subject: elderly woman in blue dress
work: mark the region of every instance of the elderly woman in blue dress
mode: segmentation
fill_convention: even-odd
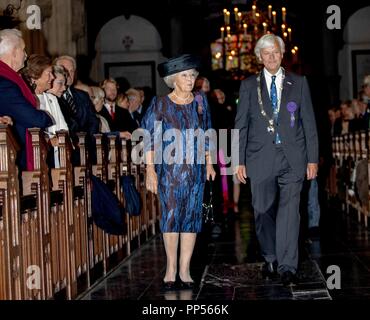
[[[163,97],[155,97],[145,115],[142,122],[142,128],[148,130],[151,135],[150,149],[146,146],[147,177],[146,182],[147,189],[159,196],[162,216],[160,226],[162,232],[167,259],[166,273],[163,282],[164,290],[171,290],[177,288],[179,283],[182,288],[191,289],[194,283],[190,273],[190,263],[197,235],[202,229],[202,205],[204,188],[206,180],[214,179],[216,174],[213,167],[210,150],[214,144],[208,138],[200,142],[191,134],[200,131],[205,132],[211,128],[211,119],[207,100],[203,92],[193,92],[195,81],[198,75],[199,60],[191,55],[182,55],[159,65],[158,71],[168,87],[172,89],[171,93]],[[179,242],[180,246],[179,269],[177,265],[178,259],[177,255]],[[189,137],[192,137],[189,145]],[[172,135],[172,140],[168,137]]]

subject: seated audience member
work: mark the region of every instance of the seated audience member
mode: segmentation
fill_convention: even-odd
[[[56,168],[60,168],[58,141],[56,136],[56,132],[62,130],[68,131],[68,127],[60,108],[57,98],[61,96],[65,90],[66,74],[64,68],[57,66],[52,67],[51,60],[47,57],[40,55],[32,55],[29,59],[26,67],[22,71],[23,75],[34,89],[40,102],[40,109],[48,112],[54,117],[54,125],[47,128],[47,130],[50,142],[53,147],[49,165]],[[57,72],[55,77],[53,70]]]
[[[87,134],[86,140],[87,148],[92,163],[96,162],[95,134],[99,132],[99,121],[96,115],[94,106],[88,94],[81,90],[74,88],[76,69],[76,62],[74,58],[70,56],[62,56],[55,59],[55,64],[59,66],[63,66],[68,72],[69,75],[67,83],[67,89],[58,101],[66,121],[69,126],[69,130],[70,136],[77,147],[78,143],[78,138],[77,133],[84,132]],[[80,155],[78,150],[76,149],[72,156],[72,161],[74,164],[78,164]],[[71,123],[75,123],[77,126],[70,126]]]
[[[370,120],[369,116],[369,112],[367,102],[365,98],[365,95],[363,90],[361,90],[358,95],[358,99],[354,99],[352,102],[352,106],[358,111],[357,118],[358,129],[361,130],[367,130],[369,127],[369,120]]]
[[[141,99],[140,93],[135,89],[131,88],[126,92],[126,93],[129,103],[129,109],[130,117],[129,121],[130,125],[130,130],[128,130],[132,133],[135,130],[140,127],[140,123],[139,119],[140,119],[139,115],[137,113],[138,108],[140,107]]]
[[[198,77],[195,82],[195,86],[194,87],[195,91],[202,91],[207,95],[210,93],[211,89],[209,80],[205,77]]]
[[[70,135],[76,139],[76,134],[79,132],[87,132],[90,142],[94,141],[93,135],[98,132],[99,122],[95,113],[95,109],[88,94],[81,90],[74,88],[76,69],[76,63],[75,59],[69,56],[62,56],[56,59],[55,64],[59,66],[63,66],[68,72],[67,89],[59,100],[60,106],[66,121],[68,124],[72,122],[71,119],[77,124],[77,128],[70,128]]]
[[[52,137],[55,136],[56,132],[64,130],[68,132],[69,129],[59,105],[58,100],[63,94],[66,89],[66,85],[68,74],[66,70],[62,67],[54,65],[53,68],[53,74],[55,78],[53,81],[51,89],[48,90],[46,94],[47,102],[45,105],[46,110],[51,113],[55,120],[55,125],[48,128],[48,131]],[[54,168],[60,168],[59,153],[59,149],[56,144],[54,147]]]
[[[99,127],[99,132],[102,133],[107,133],[111,131],[109,124],[105,117],[103,117],[100,113],[104,106],[105,94],[103,90],[99,87],[95,86],[91,87],[92,94],[91,98],[94,105],[97,116],[100,122]]]
[[[117,133],[121,138],[130,139],[131,139],[131,134],[128,132],[126,132],[112,131],[108,122],[107,119],[100,114],[101,111],[104,107],[105,96],[105,92],[99,87],[91,87],[92,92],[93,104],[94,104],[97,115],[100,121],[100,132],[105,134],[110,133],[112,134]]]
[[[25,43],[19,30],[13,29],[0,30],[0,116],[7,116],[11,118],[14,123],[15,134],[20,145],[20,153],[17,162],[21,170],[33,170],[33,158],[32,143],[30,135],[27,131],[28,128],[38,128],[45,129],[53,124],[53,119],[47,112],[37,109],[38,104],[36,98],[27,85],[17,72],[23,68],[26,60]]]
[[[111,78],[104,80],[100,87],[104,90],[105,96],[103,107],[99,113],[102,116],[108,121],[110,128],[114,131],[118,131],[117,129],[119,121],[117,118],[116,113],[116,101],[118,93],[118,85],[117,83],[114,79]]]

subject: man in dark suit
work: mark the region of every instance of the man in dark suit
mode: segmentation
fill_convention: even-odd
[[[92,162],[94,162],[95,156],[94,142],[95,140],[93,135],[99,133],[99,121],[95,113],[95,108],[88,94],[81,90],[74,88],[76,69],[76,62],[74,58],[69,56],[62,56],[56,59],[55,64],[63,67],[68,71],[69,75],[67,82],[68,88],[63,95],[58,101],[68,126],[72,140],[75,142],[77,141],[77,132],[87,132],[87,146],[90,153],[90,158]],[[74,163],[78,164],[78,159],[74,159]],[[78,156],[79,152],[76,151],[75,155]]]
[[[286,286],[293,285],[297,280],[296,275],[298,264],[298,241],[300,221],[299,207],[300,197],[303,181],[306,174],[309,181],[317,177],[318,163],[318,138],[314,114],[309,89],[306,78],[287,72],[280,65],[286,48],[282,39],[272,34],[267,34],[257,42],[255,50],[256,56],[264,64],[264,69],[258,74],[250,77],[242,82],[240,90],[240,96],[235,124],[235,128],[239,130],[239,164],[235,169],[238,178],[242,183],[246,183],[247,174],[250,178],[257,236],[265,262],[262,272],[267,277],[273,277],[276,272],[280,274],[282,282]]]
[[[3,123],[14,123],[14,133],[20,146],[20,154],[17,159],[17,163],[21,170],[33,170],[33,164],[32,144],[29,139],[29,134],[27,129],[36,127],[44,129],[52,125],[54,120],[48,113],[37,108],[37,100],[18,73],[19,70],[23,68],[26,59],[25,44],[20,31],[15,29],[0,30],[0,116],[10,117],[12,121],[2,122]]]

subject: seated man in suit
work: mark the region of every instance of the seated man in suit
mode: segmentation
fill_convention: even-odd
[[[111,78],[104,80],[100,87],[104,90],[105,96],[103,107],[99,113],[102,116],[106,119],[112,131],[118,131],[119,120],[116,113],[117,113],[118,109],[116,104],[116,100],[118,95],[118,84],[114,79]]]
[[[29,88],[17,72],[24,67],[24,63],[26,59],[25,44],[20,31],[15,29],[6,29],[0,31],[0,116],[7,116],[11,118],[14,123],[15,134],[20,145],[20,153],[17,162],[21,170],[33,170],[33,160],[32,143],[27,129],[36,127],[44,129],[52,125],[54,120],[47,112],[39,110],[37,100]]]
[[[298,266],[298,239],[300,227],[300,216],[299,209],[300,197],[303,181],[306,175],[308,180],[316,179],[319,158],[317,129],[308,84],[306,78],[286,71],[281,66],[285,45],[281,38],[272,34],[268,34],[261,37],[256,44],[255,53],[259,61],[263,63],[264,68],[261,72],[242,81],[240,92],[240,96],[235,124],[235,128],[239,130],[239,141],[234,141],[233,146],[237,145],[239,149],[239,164],[235,170],[238,178],[242,183],[246,183],[247,173],[250,178],[252,195],[252,204],[254,209],[256,232],[265,262],[263,272],[268,278],[279,272],[282,282],[286,286],[294,285],[297,280],[296,274]]]
[[[67,82],[67,89],[61,99],[61,104],[62,112],[67,114],[67,118],[74,120],[77,124],[77,128],[73,128],[74,133],[81,132],[85,132],[91,136],[94,134],[98,133],[99,123],[94,111],[94,107],[88,94],[81,90],[74,88],[76,69],[76,63],[75,59],[69,56],[62,56],[56,59],[55,64],[64,67],[68,71],[69,75]]]
[[[95,149],[93,148],[95,141],[95,139],[93,135],[99,133],[99,121],[96,115],[94,106],[88,94],[81,90],[74,88],[76,69],[76,62],[74,58],[69,56],[60,56],[55,61],[55,65],[62,66],[68,71],[69,75],[67,83],[67,89],[63,95],[59,100],[59,103],[63,114],[68,125],[70,134],[72,139],[76,144],[77,140],[77,132],[87,132],[87,146],[90,153],[90,158],[94,164],[95,156]],[[78,159],[74,159],[74,163],[78,163]]]

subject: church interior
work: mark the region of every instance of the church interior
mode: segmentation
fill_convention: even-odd
[[[63,80],[53,101],[60,104],[69,85],[82,94],[76,94],[71,111],[86,95],[94,109],[72,133],[73,115],[52,130],[29,126],[26,141],[18,141],[16,119],[0,121],[0,300],[114,300],[224,302],[233,301],[311,300],[341,301],[370,299],[370,18],[369,0],[304,1],[282,0],[168,0],[145,1],[39,0],[0,0],[0,32],[14,28],[21,31],[25,46],[25,65],[31,62],[54,72],[45,83],[53,90],[52,81]],[[225,165],[216,160],[211,223],[207,220],[197,238],[190,266],[194,287],[163,291],[163,278],[166,271],[166,255],[161,232],[161,205],[157,195],[148,190],[146,164],[135,162],[132,151],[140,145],[131,138],[145,116],[153,97],[166,96],[170,91],[157,71],[157,66],[170,58],[185,54],[197,55],[200,61],[198,90],[205,90],[215,128],[229,132],[233,129],[242,81],[260,71],[253,49],[259,36],[270,33],[280,34],[287,45],[282,64],[287,71],[306,77],[311,94],[319,141],[318,173],[314,191],[310,181],[304,180],[300,198],[298,285],[285,287],[277,277],[266,279],[263,274],[263,254],[257,237],[250,181],[245,184],[236,183],[234,174],[225,175]],[[38,99],[46,97],[39,80],[32,81]],[[110,115],[103,103],[111,94],[116,109]],[[0,98],[0,118],[6,115],[6,99]],[[1,84],[4,75],[0,69],[0,95],[10,94]],[[29,156],[23,167],[18,161],[20,153]],[[33,77],[31,68],[21,75]],[[91,130],[98,121],[101,130]],[[105,122],[103,111],[112,117]],[[227,157],[232,147],[231,142],[225,152]],[[2,55],[0,35],[0,63]],[[121,116],[128,119],[116,121]]]

